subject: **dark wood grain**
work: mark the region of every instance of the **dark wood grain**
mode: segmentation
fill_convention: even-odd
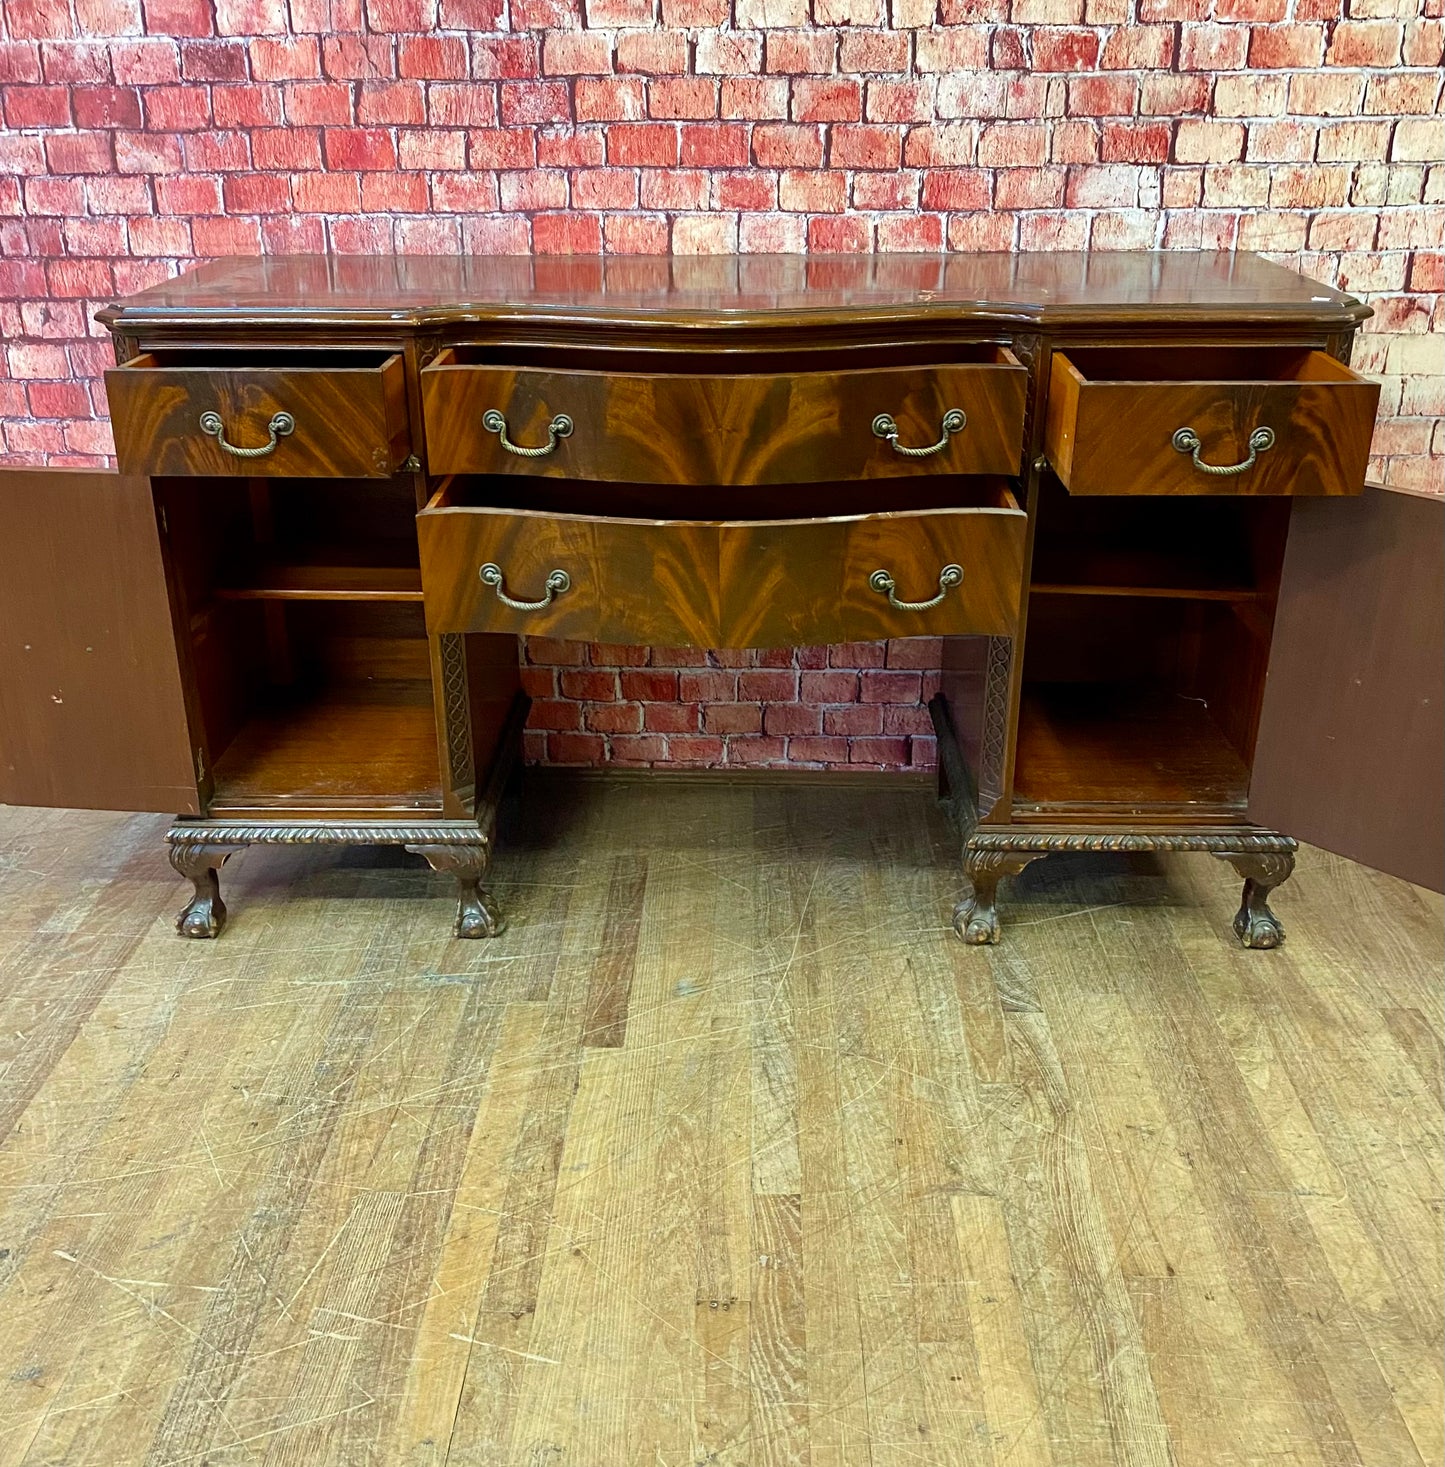
[[[644,639],[669,645],[759,647],[943,633],[1007,633],[1016,623],[1026,518],[1001,488],[996,507],[929,511],[792,522],[653,522],[448,506],[444,493],[419,518],[423,579],[430,632],[499,631],[596,641]],[[940,571],[951,562],[964,566],[964,579],[931,611],[899,610],[868,584],[873,571],[886,570],[895,578],[899,600],[924,601],[938,594]],[[565,570],[572,585],[542,609],[511,610],[478,575],[487,562],[502,567],[505,593],[515,600],[542,600],[549,573]]]
[[[147,481],[104,473],[0,470],[0,803],[185,813],[199,813],[200,805],[154,507]]]
[[[1052,360],[1045,438],[1050,466],[1073,494],[1345,495],[1358,493],[1363,487],[1380,388],[1321,352],[1292,352],[1276,363],[1277,376],[1231,376],[1207,380],[1213,357],[1225,354],[1172,345],[1147,351],[1055,353]],[[1267,425],[1277,439],[1245,472],[1227,476],[1204,473],[1172,441],[1177,430],[1190,427],[1201,441],[1200,458],[1205,464],[1229,466],[1246,461],[1252,432]],[[1228,354],[1228,365],[1256,373],[1271,357],[1262,353]],[[1127,381],[1098,375],[1123,370],[1139,374]]]
[[[1249,814],[1358,861],[1438,891],[1445,890],[1445,543],[1445,498],[1373,487],[1348,505],[1295,505],[1286,557],[1249,799]]]
[[[433,473],[472,472],[668,484],[782,484],[947,473],[1012,473],[1018,470],[1026,373],[1004,348],[981,348],[979,362],[929,367],[765,374],[718,374],[701,361],[689,376],[468,365],[464,352],[447,352],[421,373],[429,467]],[[565,414],[575,426],[545,457],[526,458],[507,451],[482,422],[489,409],[503,413],[510,440],[523,447],[548,445],[548,423]],[[871,430],[875,417],[886,412],[895,419],[903,446],[947,445],[926,459],[900,454]],[[945,436],[940,423],[951,408],[965,412],[966,426]]]
[[[158,475],[283,476],[389,478],[411,451],[402,357],[372,352],[376,365],[349,365],[346,352],[290,353],[316,365],[270,365],[268,353],[147,353],[105,373],[118,459],[123,471]],[[295,431],[278,439],[275,450],[259,458],[239,458],[227,453],[198,422],[207,411],[221,416],[226,442],[246,449],[268,443],[268,426],[276,413],[290,413],[295,420]]]

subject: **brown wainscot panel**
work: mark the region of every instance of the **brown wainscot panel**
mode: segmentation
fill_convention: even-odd
[[[1071,493],[1082,495],[1343,495],[1361,492],[1380,388],[1324,352],[1295,348],[1170,347],[1080,348],[1052,355],[1045,437],[1049,463]]]

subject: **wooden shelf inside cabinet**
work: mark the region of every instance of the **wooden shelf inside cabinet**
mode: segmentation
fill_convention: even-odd
[[[339,558],[325,562],[266,561],[247,568],[243,575],[237,575],[215,588],[215,596],[222,600],[339,601],[421,602],[423,598],[419,566],[344,564]]]
[[[1117,550],[1106,547],[1066,547],[1050,544],[1036,547],[1031,594],[1142,597],[1239,602],[1268,601],[1270,592],[1249,584],[1246,569],[1214,554],[1193,555],[1168,551]]]
[[[1150,808],[1194,816],[1242,811],[1250,780],[1247,765],[1212,716],[1203,699],[1182,696],[1169,688],[1128,684],[1057,684],[1026,685],[1019,712],[1014,798],[1014,818],[1058,818],[1061,810],[1110,806],[1137,810]]]
[[[438,812],[442,806],[436,732],[430,683],[417,678],[335,682],[274,700],[245,722],[216,763],[210,814],[330,812]]]

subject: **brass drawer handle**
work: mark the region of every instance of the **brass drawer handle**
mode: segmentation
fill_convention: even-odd
[[[900,600],[896,595],[896,582],[888,571],[881,569],[874,571],[869,578],[870,589],[886,595],[891,606],[902,611],[919,612],[928,610],[938,606],[945,600],[948,590],[961,584],[964,573],[962,567],[952,562],[941,569],[938,579],[939,593],[927,601],[913,602]]]
[[[280,438],[291,434],[295,427],[295,420],[289,412],[277,412],[268,423],[268,442],[262,446],[247,448],[240,447],[227,442],[224,436],[224,425],[220,415],[212,410],[200,415],[199,424],[204,433],[215,438],[223,452],[242,459],[256,459],[270,454],[276,449]]]
[[[1275,433],[1270,427],[1262,426],[1253,432],[1248,441],[1249,455],[1244,461],[1231,465],[1214,465],[1203,462],[1200,457],[1201,440],[1191,427],[1183,427],[1176,431],[1172,439],[1172,445],[1178,452],[1191,454],[1194,466],[1199,472],[1216,476],[1231,476],[1245,472],[1256,463],[1257,456],[1271,448],[1275,442]]]
[[[563,569],[554,569],[547,576],[545,583],[545,594],[540,600],[524,601],[512,598],[503,590],[504,578],[501,568],[494,563],[488,562],[480,568],[479,575],[482,582],[494,588],[498,599],[502,604],[514,610],[528,612],[544,609],[559,596],[567,592],[571,586],[570,576]]]
[[[527,447],[517,445],[508,439],[506,418],[500,411],[493,409],[484,414],[482,423],[485,430],[497,434],[504,450],[519,457],[528,458],[538,458],[550,454],[557,448],[559,440],[570,436],[574,429],[573,419],[563,413],[555,416],[548,425],[548,442],[545,446]]]
[[[872,431],[874,435],[887,441],[897,454],[916,458],[927,457],[942,451],[947,445],[952,435],[963,430],[966,425],[966,415],[961,409],[951,409],[946,412],[941,421],[941,437],[937,443],[923,447],[911,447],[903,445],[898,441],[899,431],[895,419],[887,413],[878,414],[872,422]]]

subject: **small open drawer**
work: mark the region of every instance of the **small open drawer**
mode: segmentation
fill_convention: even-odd
[[[1083,495],[1229,494],[1274,495],[1338,495],[1359,493],[1363,487],[1380,388],[1324,352],[1299,348],[1202,347],[1173,345],[1157,347],[1085,348],[1053,353],[1045,434],[1048,462],[1071,493]]]
[[[1006,347],[983,344],[955,346],[952,361],[933,365],[822,370],[785,369],[775,353],[759,355],[755,366],[729,359],[718,372],[698,353],[683,372],[646,370],[645,354],[620,354],[615,368],[586,370],[572,365],[521,365],[495,360],[496,348],[449,347],[420,373],[430,469],[434,473],[486,473],[648,484],[738,485],[791,484],[948,474],[1015,474],[1021,458],[1027,372]]]
[[[741,648],[825,643],[917,635],[1012,633],[1017,623],[1026,521],[1006,482],[985,480],[962,506],[792,520],[655,520],[497,505],[482,499],[487,481],[456,480],[444,485],[417,519],[429,632],[506,632],[577,640]]]
[[[119,466],[125,474],[381,478],[393,475],[411,451],[402,356],[385,350],[337,350],[318,348],[277,351],[232,349],[155,349],[105,373]]]

